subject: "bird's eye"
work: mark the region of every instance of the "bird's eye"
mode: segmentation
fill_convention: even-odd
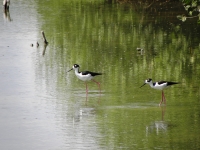
[[[80,65],[74,64],[74,68],[78,68],[79,66]]]

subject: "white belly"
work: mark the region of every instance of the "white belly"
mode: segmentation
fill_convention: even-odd
[[[154,86],[151,87],[158,90],[165,90],[163,89],[167,88],[167,83],[163,84],[160,84],[162,85],[157,84]]]
[[[89,81],[94,77],[90,75],[91,74],[85,75],[84,75],[76,73],[76,75],[80,80],[85,81]]]

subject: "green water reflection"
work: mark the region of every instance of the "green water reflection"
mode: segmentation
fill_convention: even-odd
[[[110,5],[103,1],[59,1],[38,1],[38,20],[42,22],[41,30],[45,31],[47,39],[49,42],[44,56],[46,68],[55,72],[46,71],[48,76],[55,76],[57,93],[64,93],[68,90],[66,94],[70,95],[72,100],[82,99],[85,106],[85,87],[83,83],[75,78],[74,73],[67,74],[66,71],[71,68],[74,63],[79,64],[83,70],[85,69],[105,73],[96,79],[101,82],[102,91],[102,95],[98,95],[98,89],[97,85],[90,82],[87,106],[96,108],[96,121],[98,124],[98,132],[102,134],[103,138],[97,139],[98,143],[102,148],[109,149],[117,149],[121,148],[128,149],[134,148],[149,149],[199,149],[200,129],[200,98],[199,80],[200,76],[200,65],[199,26],[192,25],[195,30],[190,33],[190,24],[182,24],[176,20],[175,16],[170,20],[160,19],[164,16],[152,16],[154,15],[136,12],[130,7],[117,4]],[[161,98],[161,92],[151,89],[147,86],[139,88],[148,77],[154,80],[167,80],[180,82],[181,83],[165,91],[165,95],[167,100],[167,106],[160,108],[158,104]],[[136,51],[137,47],[143,48],[144,52]],[[96,102],[100,99],[100,103]]]

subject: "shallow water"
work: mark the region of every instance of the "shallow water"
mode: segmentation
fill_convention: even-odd
[[[199,101],[200,93],[198,81],[199,81],[199,29],[195,25],[191,26],[198,29],[188,34],[190,24],[186,23],[182,25],[173,18],[167,21],[160,19],[163,17],[150,13],[142,14],[127,6],[116,4],[111,5],[102,1],[86,2],[76,1],[35,1],[31,2],[20,0],[11,4],[10,11],[10,18],[1,17],[0,51],[0,149],[199,149],[200,121]],[[88,83],[89,92],[87,97],[85,91],[85,84],[77,79],[73,71],[66,73],[74,63],[78,63],[82,70],[87,70],[104,73],[96,78],[101,84],[101,94],[99,94],[98,86],[93,82]],[[147,86],[139,88],[148,77],[154,80],[165,80],[176,81],[181,83],[166,90],[165,95],[167,102],[166,106],[158,107],[161,97],[161,91],[157,91]],[[44,47],[41,31],[44,30],[49,45]],[[156,24],[152,19],[152,16],[159,20]],[[136,47],[142,47],[144,51],[137,51]],[[36,47],[37,40],[41,46]]]

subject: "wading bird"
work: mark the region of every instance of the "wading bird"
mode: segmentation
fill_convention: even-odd
[[[100,85],[101,84],[93,79],[93,78],[98,75],[102,75],[102,73],[97,73],[88,71],[84,71],[80,72],[79,71],[80,66],[78,64],[74,64],[72,68],[68,71],[66,72],[72,71],[70,70],[75,70],[75,75],[81,80],[85,82],[86,86],[86,94],[88,94],[87,81],[93,80],[92,81],[98,84],[100,92],[101,92]]]
[[[161,105],[164,100],[164,102],[166,105],[166,101],[163,90],[172,85],[177,84],[178,84],[178,82],[164,81],[154,82],[153,84],[152,79],[148,78],[150,79],[145,80],[145,82],[140,88],[144,86],[145,84],[149,84],[151,88],[158,89],[158,90],[162,90],[162,99],[159,104],[159,107]]]

